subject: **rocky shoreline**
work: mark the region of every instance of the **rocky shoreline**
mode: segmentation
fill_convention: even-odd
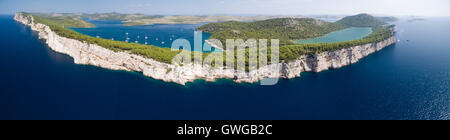
[[[16,13],[14,19],[19,22],[28,26],[34,31],[38,32],[39,38],[45,40],[46,44],[54,51],[72,56],[76,64],[92,65],[113,70],[121,70],[142,72],[146,76],[167,82],[172,82],[184,85],[189,82],[199,79],[203,79],[211,82],[221,78],[230,79],[238,83],[254,83],[266,78],[284,78],[288,79],[300,77],[300,73],[310,71],[315,72],[319,72],[333,68],[338,68],[358,62],[362,58],[393,44],[397,41],[394,36],[380,42],[367,44],[329,52],[325,52],[308,56],[303,56],[293,61],[286,63],[274,64],[266,66],[250,72],[244,72],[220,68],[204,67],[202,65],[194,64],[179,66],[164,63],[125,52],[115,52],[94,44],[90,44],[73,39],[62,37],[53,32],[46,24],[35,23],[32,16],[26,16],[20,13]],[[279,72],[273,67],[281,67]],[[395,32],[395,26],[392,30]]]

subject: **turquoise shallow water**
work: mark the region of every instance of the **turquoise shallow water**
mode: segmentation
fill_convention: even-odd
[[[199,80],[184,86],[152,79],[135,72],[115,71],[91,66],[74,64],[72,58],[66,55],[57,53],[49,48],[27,27],[14,21],[12,16],[0,16],[0,65],[0,119],[170,119],[194,120],[201,119],[221,120],[226,119],[239,120],[254,119],[273,120],[296,119],[450,119],[450,39],[450,18],[431,18],[424,21],[408,22],[404,19],[397,22],[399,42],[371,55],[352,65],[319,73],[302,73],[302,77],[289,80],[281,80],[276,86],[260,86],[256,84],[236,84],[229,80],[221,80],[212,83]]]
[[[297,41],[297,43],[302,44],[307,44],[322,43],[326,43],[341,42],[355,40],[360,39],[372,33],[372,29],[371,28],[363,27],[352,27],[346,29],[330,33],[324,36],[316,38],[304,40],[301,40]]]
[[[97,37],[107,39],[113,39],[117,41],[126,41],[128,37],[128,42],[135,43],[154,45],[160,47],[166,47],[171,48],[172,42],[178,39],[187,39],[190,43],[192,50],[201,51],[207,52],[216,50],[214,48],[210,50],[203,50],[201,46],[195,50],[194,48],[195,37],[198,37],[198,42],[209,47],[212,47],[204,42],[211,36],[207,33],[201,33],[199,32],[195,34],[195,28],[204,24],[169,24],[171,25],[163,24],[148,25],[136,26],[122,26],[122,21],[112,20],[86,20],[95,25],[95,28],[70,28],[77,32],[88,35],[93,37]]]

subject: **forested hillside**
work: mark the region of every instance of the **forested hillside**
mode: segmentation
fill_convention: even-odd
[[[348,27],[340,24],[326,22],[315,19],[307,18],[278,18],[276,19],[271,19],[262,21],[250,22],[240,22],[232,21],[234,22],[213,23],[201,26],[196,30],[207,32],[212,34],[211,38],[219,39],[224,42],[228,39],[244,39],[244,40],[252,38],[255,39],[280,39],[280,45],[287,45],[294,44],[292,40],[304,39],[318,37],[326,34],[331,32],[347,28]]]
[[[354,27],[376,27],[381,26],[386,24],[381,18],[377,18],[368,14],[357,14],[359,15],[345,17],[342,19],[336,22],[337,23],[339,23],[343,25]]]

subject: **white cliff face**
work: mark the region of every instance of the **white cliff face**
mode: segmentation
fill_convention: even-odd
[[[45,40],[47,45],[56,52],[62,53],[71,56],[76,64],[93,65],[114,70],[121,70],[142,72],[146,76],[161,80],[168,82],[173,82],[184,85],[197,79],[204,79],[207,81],[214,81],[219,78],[234,79],[235,82],[241,82],[252,83],[257,82],[265,78],[291,78],[300,77],[300,73],[308,71],[319,72],[333,68],[338,68],[355,63],[362,58],[385,47],[395,43],[396,39],[392,37],[378,43],[367,44],[330,52],[325,52],[311,56],[303,56],[296,60],[286,63],[274,64],[263,67],[257,70],[246,73],[228,69],[205,67],[195,64],[180,66],[159,62],[151,59],[125,52],[115,52],[94,44],[90,44],[76,40],[59,36],[47,26],[39,23],[35,23],[33,17],[17,13],[14,18],[17,21],[31,27],[32,30],[39,33],[39,38]],[[274,67],[282,68],[278,71]]]

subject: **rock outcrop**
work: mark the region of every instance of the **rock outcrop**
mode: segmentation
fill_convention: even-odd
[[[54,51],[72,56],[76,64],[92,65],[114,70],[121,70],[142,72],[143,75],[168,82],[173,82],[184,85],[197,79],[204,79],[207,81],[214,81],[220,78],[232,79],[236,82],[241,83],[241,82],[252,83],[257,82],[265,78],[291,78],[300,77],[300,73],[308,71],[319,72],[333,68],[338,68],[355,63],[362,58],[382,49],[396,42],[395,36],[380,42],[351,47],[349,48],[307,56],[303,56],[294,61],[287,63],[274,64],[266,66],[250,72],[243,72],[221,68],[207,67],[198,64],[194,64],[179,66],[160,62],[137,55],[124,52],[115,52],[97,45],[59,36],[46,25],[35,22],[32,16],[27,16],[17,12],[14,19],[21,23],[31,27],[32,30],[38,32],[40,39],[44,39],[47,45]],[[273,69],[278,66],[281,69]]]

